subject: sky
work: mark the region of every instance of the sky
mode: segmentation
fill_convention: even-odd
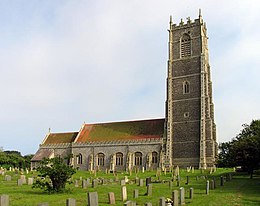
[[[213,1],[169,0],[130,0],[78,0],[74,1],[66,0],[27,0],[23,1],[15,0],[0,0],[0,147],[5,150],[19,150],[23,155],[35,153],[50,128],[51,132],[65,132],[78,131],[83,123],[91,123],[156,118],[164,117],[165,112],[168,33],[169,19],[171,14],[174,23],[178,24],[182,18],[185,22],[187,17],[194,19],[198,18],[200,8],[208,29],[210,62],[213,87],[213,99],[215,106],[215,117],[218,142],[230,141],[240,132],[244,123],[250,124],[253,119],[259,119],[260,115],[260,39],[260,28],[258,24],[260,20],[260,2],[256,0],[224,0]]]

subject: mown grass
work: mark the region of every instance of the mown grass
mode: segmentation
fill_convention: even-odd
[[[202,173],[197,169],[194,174],[181,170],[180,174],[181,178],[180,186],[184,187],[186,192],[186,204],[191,206],[195,205],[204,206],[215,206],[252,205],[260,205],[260,175],[256,176],[251,180],[247,174],[235,174],[232,180],[233,181],[225,182],[224,186],[220,187],[220,176],[232,170],[228,169],[218,169],[216,173],[210,174],[207,172]],[[116,205],[123,205],[121,198],[121,187],[118,182],[108,183],[105,185],[100,185],[96,188],[91,188],[83,189],[80,185],[77,189],[74,184],[68,185],[71,193],[55,194],[51,194],[45,193],[38,189],[32,189],[29,185],[17,186],[16,182],[19,176],[12,173],[8,173],[12,175],[12,181],[8,182],[0,178],[0,194],[7,194],[10,198],[10,206],[37,206],[38,203],[47,202],[52,206],[66,205],[66,198],[75,198],[77,202],[77,206],[87,205],[87,192],[98,191],[99,205],[108,205],[108,192],[115,192]],[[119,179],[123,179],[125,175],[131,180],[127,185],[128,199],[136,201],[138,205],[144,205],[145,202],[150,202],[154,205],[159,205],[159,197],[170,197],[173,190],[178,189],[176,182],[173,182],[173,186],[170,190],[168,181],[172,179],[171,173],[166,174],[162,173],[159,179],[165,181],[165,183],[159,182],[154,172],[146,172],[144,173],[132,174],[132,176],[123,173],[118,174]],[[146,186],[140,187],[136,184],[134,182],[136,175],[140,178],[152,177],[152,181],[153,193],[151,197],[146,196]],[[217,182],[217,187],[215,190],[211,190],[209,195],[205,194],[206,179],[201,177],[206,175],[209,180],[215,175]],[[94,177],[93,175],[83,171],[78,171],[73,177],[73,179]],[[112,174],[98,173],[96,178],[116,179]],[[190,201],[188,193],[190,187],[194,187],[194,199]],[[139,196],[137,199],[133,199],[133,189],[139,189]],[[185,185],[187,174],[190,178],[189,185]],[[36,176],[37,174],[30,173],[26,176]],[[196,180],[196,176],[199,176],[198,180]]]

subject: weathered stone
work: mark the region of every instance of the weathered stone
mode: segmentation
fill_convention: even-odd
[[[92,182],[92,188],[96,188],[98,184],[98,181],[95,179],[93,179]]]
[[[166,206],[166,204],[165,197],[160,197],[159,202],[159,206]]]
[[[24,185],[23,184],[23,180],[22,179],[18,179],[17,181],[17,185],[20,186]]]
[[[172,196],[173,206],[178,206],[179,204],[179,194],[178,190],[174,190],[172,193]]]
[[[122,186],[121,189],[121,193],[122,201],[126,201],[127,199],[127,190],[126,186]]]
[[[152,184],[148,184],[147,189],[147,196],[151,196],[152,194]]]
[[[9,206],[9,196],[4,194],[2,195],[0,195],[0,206]]]
[[[189,193],[189,198],[192,199],[193,199],[194,191],[194,189],[192,188],[190,188]]]
[[[75,180],[75,187],[79,187],[78,180]]]
[[[82,188],[85,189],[86,189],[88,184],[87,185],[87,181],[83,179],[82,182]]]
[[[151,177],[147,177],[149,178],[146,178],[146,185],[147,187],[149,183],[150,184],[152,181],[151,182]]]
[[[66,206],[76,206],[76,200],[73,198],[68,198],[66,201]]]
[[[207,180],[206,183],[206,193],[208,196],[209,192],[209,180]]]
[[[34,179],[35,178],[31,177],[29,178],[28,179],[28,185],[32,185],[34,181]]]
[[[183,205],[185,204],[185,190],[182,186],[180,189],[180,204]]]
[[[115,204],[115,196],[113,192],[109,192],[108,194],[109,204]]]
[[[145,181],[143,179],[139,179],[139,186],[143,187],[142,186],[144,185],[143,181]]]
[[[26,184],[26,176],[24,175],[20,175],[20,179],[22,180],[22,184]]]
[[[5,175],[5,181],[11,181],[11,179],[12,179],[10,175]]]
[[[98,206],[98,193],[96,192],[88,192],[88,206]]]
[[[139,190],[138,189],[134,189],[133,192],[133,198],[138,198],[139,194]]]

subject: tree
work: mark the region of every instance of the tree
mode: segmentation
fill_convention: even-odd
[[[221,143],[219,149],[220,149],[219,158],[218,162],[219,166],[228,166],[226,167],[240,166],[249,173],[251,178],[253,177],[253,170],[260,168],[260,120],[253,120],[250,125],[244,124],[241,132],[230,142],[225,143]]]
[[[65,164],[66,157],[65,159],[58,157],[56,157],[51,159],[47,158],[43,159],[40,164],[40,165],[37,169],[37,170],[40,174],[39,176],[40,178],[36,180],[36,181],[33,186],[33,188],[40,188],[51,193],[64,192],[66,184],[71,177],[76,171],[72,166]]]

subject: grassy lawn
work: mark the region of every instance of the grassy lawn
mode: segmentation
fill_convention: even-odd
[[[186,192],[186,205],[214,206],[225,205],[229,206],[240,205],[260,205],[260,175],[256,176],[251,180],[247,174],[234,174],[232,181],[224,182],[224,186],[220,186],[220,176],[232,170],[228,169],[219,169],[211,175],[207,172],[202,173],[197,169],[193,174],[182,170],[180,174],[181,178],[180,186],[184,187]],[[119,182],[107,183],[104,185],[99,185],[95,188],[88,187],[87,189],[83,189],[80,184],[77,188],[72,184],[67,186],[71,191],[70,193],[62,194],[54,194],[50,195],[38,189],[32,189],[29,185],[17,186],[18,175],[8,172],[12,177],[12,181],[7,182],[3,180],[5,178],[0,178],[0,194],[7,194],[10,198],[10,206],[37,206],[38,203],[47,202],[52,206],[66,205],[66,198],[75,198],[77,202],[77,206],[87,205],[87,192],[94,191],[98,191],[99,205],[108,205],[108,192],[115,192],[116,205],[123,205],[121,198],[121,187]],[[144,173],[138,173],[137,176],[144,179],[144,186],[141,187],[134,183],[134,181],[136,174],[133,173],[131,177],[126,174],[119,174],[117,178],[122,179],[127,175],[130,182],[127,185],[128,199],[136,201],[138,205],[144,205],[145,202],[150,202],[154,205],[159,205],[159,197],[170,197],[173,190],[179,189],[176,182],[173,182],[173,187],[169,188],[169,181],[172,177],[171,173],[166,174],[162,173],[159,179],[155,176],[155,172],[146,172]],[[215,190],[211,190],[209,195],[205,195],[206,182],[205,178],[212,179],[215,175],[217,182],[217,187]],[[145,178],[152,176],[152,181],[153,193],[151,197],[146,196]],[[95,178],[88,172],[78,171],[73,177],[74,180],[81,177],[85,179],[90,177]],[[115,177],[111,174],[98,173],[96,178],[115,179]],[[193,200],[189,200],[189,188],[194,187],[194,195]],[[133,199],[133,189],[139,189],[139,196],[137,199]],[[190,177],[189,185],[186,185],[186,176]],[[27,177],[36,176],[36,174],[28,174]],[[161,183],[163,179],[166,183]]]

